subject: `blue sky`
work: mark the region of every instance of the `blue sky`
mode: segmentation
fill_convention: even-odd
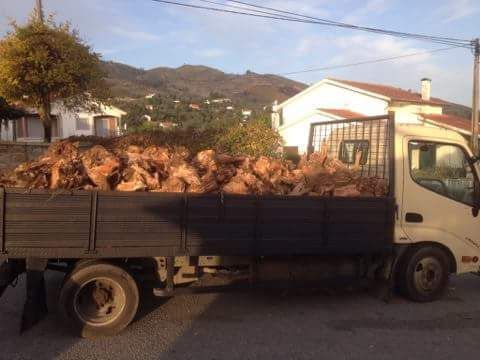
[[[247,70],[263,73],[283,73],[311,68],[329,66],[425,51],[445,46],[314,25],[281,22],[227,14],[220,14],[159,4],[151,0],[43,0],[47,12],[55,12],[58,20],[70,20],[87,42],[107,60],[112,60],[144,68],[161,66],[176,67],[186,64],[199,64],[211,66],[232,73],[243,73]],[[478,18],[480,14],[480,0],[249,0],[255,3],[345,22],[404,31],[470,39],[479,36]],[[313,83],[325,77],[330,77],[383,83],[417,91],[422,77],[432,77],[432,95],[469,105],[471,101],[472,75],[472,54],[463,48],[445,52],[408,58],[393,62],[291,76],[291,78],[307,83]],[[9,21],[25,22],[34,4],[35,0],[0,0],[0,37],[9,29]]]

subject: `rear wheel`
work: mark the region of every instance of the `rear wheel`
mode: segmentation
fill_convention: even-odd
[[[449,272],[448,257],[444,250],[431,246],[417,247],[413,248],[406,253],[399,272],[399,283],[401,292],[411,300],[419,302],[429,302],[439,299],[444,293],[447,287],[449,278]]]
[[[92,264],[75,268],[65,281],[60,294],[60,305],[65,316],[71,320],[72,324],[80,336],[89,338],[115,335],[127,327],[134,318],[138,309],[139,295],[137,284],[130,274],[120,267],[107,263],[92,263]]]

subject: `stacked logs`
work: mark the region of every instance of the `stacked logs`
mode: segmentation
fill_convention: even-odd
[[[356,163],[350,168],[337,159],[328,158],[328,148],[324,145],[320,151],[302,159],[297,166],[289,161],[264,157],[257,158],[219,154],[212,150],[205,150],[193,155],[184,147],[138,146],[108,150],[99,144],[81,152],[77,143],[66,140],[51,145],[46,153],[34,161],[21,164],[9,174],[0,175],[0,186],[42,189],[75,189],[113,191],[187,192],[198,193],[210,193],[221,192],[239,194],[309,196],[341,196],[345,197],[366,196],[381,197],[387,195],[387,182],[375,177],[361,177],[359,169],[360,156],[356,157]]]

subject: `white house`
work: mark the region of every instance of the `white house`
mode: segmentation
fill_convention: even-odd
[[[420,93],[384,85],[327,78],[313,85],[296,95],[280,104],[274,103],[272,110],[272,126],[279,131],[284,140],[284,146],[296,149],[300,153],[307,152],[309,128],[311,123],[345,119],[351,119],[385,114],[391,111],[395,113],[395,119],[397,123],[403,123],[424,124],[428,126],[439,126],[453,129],[468,135],[470,126],[470,119],[444,114],[444,107],[453,103],[431,97],[431,79],[422,79]]]
[[[54,119],[52,130],[52,136],[53,140],[65,138],[72,136],[86,136],[91,135],[107,137],[119,135],[121,131],[121,117],[127,114],[115,106],[100,105],[97,113],[86,110],[71,111],[55,103],[52,107],[52,115]],[[10,121],[7,128],[2,129],[1,134],[1,140],[6,141],[13,141],[30,142],[43,141],[44,133],[43,127],[38,115],[33,110],[30,114],[14,121]]]

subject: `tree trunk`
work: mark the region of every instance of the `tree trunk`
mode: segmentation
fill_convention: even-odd
[[[41,109],[39,109],[39,116],[43,126],[44,130],[44,142],[47,143],[51,143],[52,139],[52,127],[51,106],[50,101],[47,99],[43,99]]]

